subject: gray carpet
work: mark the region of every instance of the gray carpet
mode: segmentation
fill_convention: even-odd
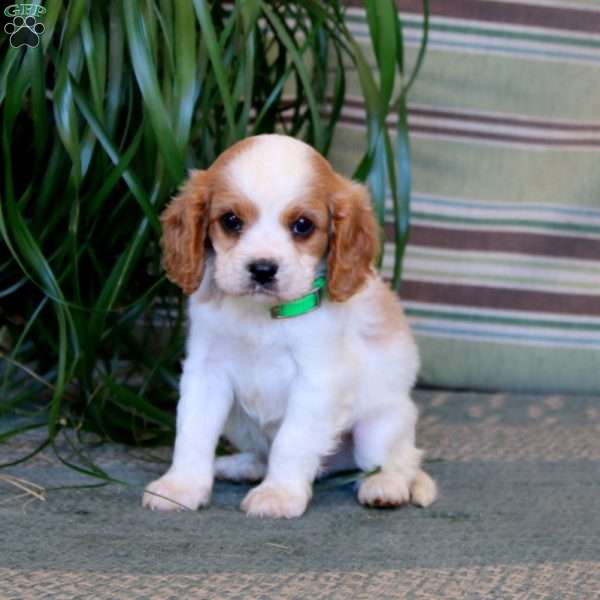
[[[429,457],[427,469],[439,483],[442,497],[429,509],[369,510],[358,506],[352,486],[317,485],[311,508],[302,519],[289,521],[247,519],[237,508],[248,486],[217,484],[211,507],[197,512],[162,514],[140,509],[141,488],[112,486],[95,489],[47,491],[44,501],[20,494],[14,484],[0,480],[0,516],[2,539],[0,550],[0,598],[312,598],[405,598],[409,599],[478,598],[545,598],[589,600],[600,598],[600,398],[459,394],[418,392],[416,396],[422,412],[419,441]],[[110,474],[141,486],[161,472],[165,465],[147,460],[140,451],[105,445],[91,454]],[[47,488],[90,481],[58,463],[50,450],[27,463],[0,471],[0,476],[13,475]],[[2,462],[21,455],[37,440],[32,434],[1,447]],[[167,459],[168,450],[152,454]]]

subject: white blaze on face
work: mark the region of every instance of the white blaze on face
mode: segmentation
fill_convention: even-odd
[[[250,282],[247,266],[250,262],[258,260],[270,260],[278,263],[277,292],[282,299],[292,299],[308,292],[311,287],[317,260],[298,252],[291,237],[290,232],[281,219],[286,208],[292,203],[302,202],[310,192],[310,185],[315,175],[311,160],[313,151],[307,144],[286,136],[276,135],[261,135],[254,139],[224,167],[224,175],[233,192],[254,204],[258,211],[258,218],[243,234],[240,239],[226,257],[217,255],[217,281],[225,291],[238,294],[246,292]]]
[[[261,212],[279,214],[290,201],[301,198],[306,192],[312,177],[311,158],[312,149],[307,144],[290,137],[278,135],[265,135],[256,137],[250,145],[228,163],[225,172],[232,185],[243,195],[258,206]]]

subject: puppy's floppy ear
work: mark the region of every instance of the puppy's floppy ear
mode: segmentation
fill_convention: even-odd
[[[337,189],[332,195],[330,209],[332,217],[332,236],[328,259],[328,295],[333,301],[343,302],[356,293],[366,280],[379,250],[379,231],[371,207],[368,191],[363,185],[339,177]]]
[[[191,294],[196,290],[201,280],[204,267],[204,256],[209,214],[210,194],[207,171],[191,171],[188,179],[161,215],[162,233],[161,244],[163,252],[163,264],[169,279],[174,283],[181,287],[185,294]]]

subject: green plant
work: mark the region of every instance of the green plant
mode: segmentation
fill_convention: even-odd
[[[394,286],[399,286],[402,257],[408,233],[410,170],[406,99],[423,59],[427,40],[428,2],[424,1],[424,37],[413,72],[405,72],[402,28],[393,0],[364,0],[375,60],[369,59],[345,26],[343,2],[238,0],[229,4],[201,0],[71,1],[45,2],[44,33],[37,48],[11,48],[7,36],[0,43],[0,121],[2,140],[2,181],[0,187],[0,320],[1,395],[0,415],[19,414],[25,419],[0,436],[0,441],[29,428],[48,424],[50,444],[63,425],[97,432],[104,438],[147,445],[167,441],[173,436],[172,408],[176,399],[177,369],[182,345],[183,299],[161,274],[158,244],[160,210],[192,166],[207,166],[229,144],[247,135],[278,130],[303,138],[327,155],[346,94],[346,68],[356,68],[365,102],[368,134],[364,156],[354,176],[369,183],[378,217],[383,221],[386,188],[392,192],[397,243]],[[386,117],[395,110],[400,124],[394,133],[386,126]]]

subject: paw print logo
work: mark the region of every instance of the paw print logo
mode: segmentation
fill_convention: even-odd
[[[16,48],[25,45],[31,48],[37,47],[39,43],[39,36],[43,34],[45,28],[43,24],[38,22],[34,16],[29,16],[25,18],[16,15],[11,22],[5,24],[4,29],[5,33],[10,36],[9,40],[12,47]]]

